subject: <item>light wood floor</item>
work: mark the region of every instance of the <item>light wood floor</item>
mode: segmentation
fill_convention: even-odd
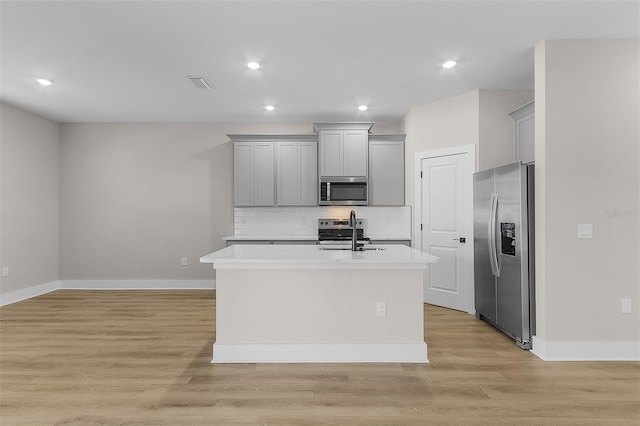
[[[0,308],[0,395],[1,425],[129,425],[311,424],[414,425],[445,424],[605,424],[638,425],[640,421],[640,362],[543,362],[484,323],[467,314],[425,305],[425,330],[431,364],[274,364],[210,365],[214,329],[215,295],[213,291],[59,291]]]

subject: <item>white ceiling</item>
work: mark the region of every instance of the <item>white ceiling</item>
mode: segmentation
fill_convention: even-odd
[[[544,39],[639,38],[640,9],[638,1],[323,1],[24,1],[0,1],[1,39],[1,100],[60,122],[195,122],[398,121],[413,106],[477,89],[533,88],[534,46]],[[189,75],[205,76],[214,87],[211,91],[198,89],[185,78]],[[40,87],[34,80],[39,76],[54,80],[54,86]],[[453,70],[442,70],[441,63],[449,59],[459,61]],[[257,71],[249,71],[245,65],[255,59],[264,65]],[[355,109],[361,103],[371,106],[365,113]],[[264,111],[265,104],[276,104],[276,111]]]

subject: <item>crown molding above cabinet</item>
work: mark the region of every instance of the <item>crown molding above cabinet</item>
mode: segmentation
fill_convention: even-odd
[[[267,142],[290,141],[298,141],[317,142],[318,138],[317,133],[302,133],[298,134],[284,133],[264,133],[262,134],[227,134],[231,141],[232,142],[256,142],[260,141]]]

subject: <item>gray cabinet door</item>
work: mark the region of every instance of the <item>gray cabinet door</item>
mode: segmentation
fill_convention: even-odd
[[[255,143],[254,162],[254,171],[255,201],[254,205],[259,206],[273,206],[275,203],[275,148],[273,143]]]
[[[320,158],[320,176],[367,176],[367,152],[368,132],[365,130],[328,130],[320,132],[320,146],[319,150]]]
[[[515,120],[515,160],[524,164],[531,164],[535,162],[535,105],[533,101],[508,114]]]
[[[253,204],[254,200],[254,183],[253,160],[253,144],[249,143],[238,143],[234,145],[234,205],[239,206],[249,206]]]
[[[343,131],[320,131],[320,145],[319,149],[320,159],[320,176],[343,176]]]
[[[405,202],[404,140],[370,140],[369,145],[369,205],[384,206],[402,206]]]
[[[275,203],[275,148],[273,143],[266,143],[245,142],[241,143],[234,143],[234,206],[273,206]]]
[[[367,131],[359,130],[349,130],[344,131],[343,140],[343,162],[344,166],[343,171],[343,176],[352,176],[363,177],[367,176],[367,149],[368,135]]]
[[[319,159],[319,176],[324,177],[368,177],[368,148],[369,132],[374,123],[370,122],[344,122],[342,123],[314,123],[314,131],[318,132],[319,138]]]
[[[298,154],[299,186],[298,205],[307,206],[314,206],[318,205],[318,184],[317,161],[318,148],[316,142],[308,142],[304,143],[300,143]]]
[[[296,142],[279,142],[276,147],[277,151],[276,157],[277,169],[277,205],[284,206],[292,206],[298,204],[299,185],[298,148]]]
[[[302,142],[293,141],[289,142],[278,142],[276,148],[277,180],[277,206],[314,206],[318,204],[317,195],[317,143],[313,142]]]
[[[535,162],[535,122],[534,113],[532,113],[516,121],[516,161],[520,161],[524,164],[530,164]]]

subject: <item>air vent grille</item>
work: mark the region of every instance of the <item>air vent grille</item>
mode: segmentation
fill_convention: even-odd
[[[212,87],[205,77],[201,76],[187,76],[187,80],[188,78],[197,88],[201,89],[205,89],[207,90],[212,89]]]

